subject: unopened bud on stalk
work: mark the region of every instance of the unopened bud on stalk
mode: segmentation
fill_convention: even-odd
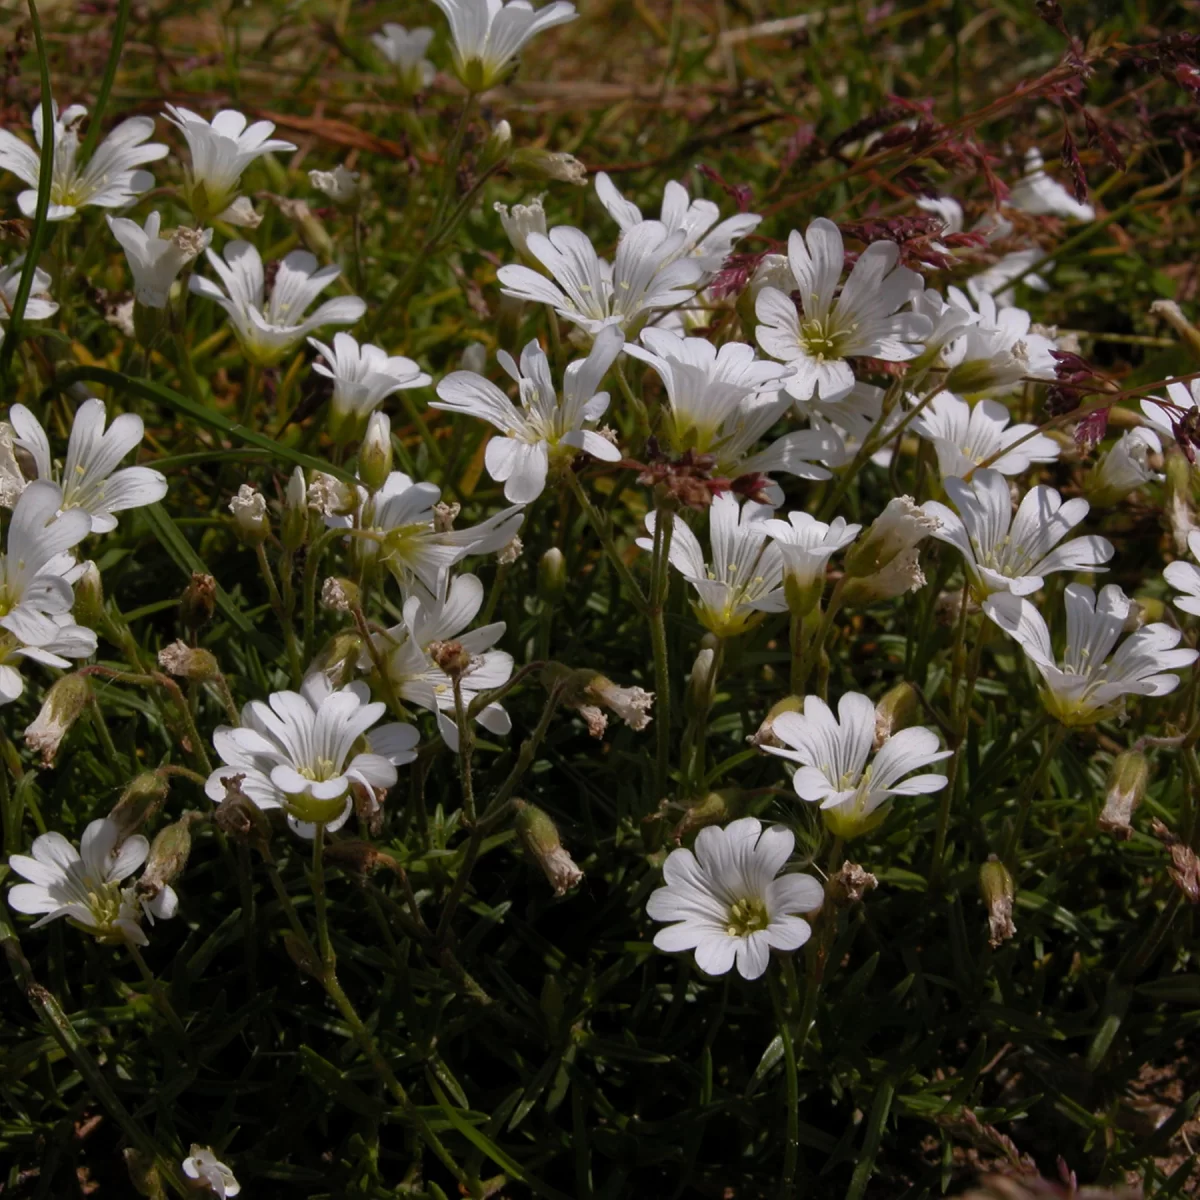
[[[556,825],[548,814],[536,806],[516,799],[514,824],[519,837],[527,852],[539,865],[557,896],[563,895],[582,881],[584,875],[562,845]]]
[[[583,164],[573,156],[564,152],[555,152],[536,147],[522,147],[513,151],[509,159],[509,171],[515,178],[536,181],[556,181],[585,186],[587,182],[586,170]]]
[[[243,484],[230,502],[229,509],[233,515],[236,529],[242,541],[252,548],[262,544],[269,537],[270,529],[265,498],[251,485]]]
[[[160,650],[158,657],[159,665],[170,674],[198,682],[212,682],[220,678],[222,674],[216,658],[212,653],[204,649],[190,646],[179,640]]]
[[[1192,467],[1178,446],[1172,445],[1167,448],[1164,467],[1166,478],[1166,512],[1176,553],[1181,557],[1188,553],[1188,537],[1197,528],[1192,502]]]
[[[778,716],[786,712],[803,713],[804,698],[797,695],[788,695],[772,706],[756,732],[746,738],[751,745],[758,747],[766,745],[781,747],[785,744],[774,735],[773,724]]]
[[[371,413],[359,451],[359,476],[372,494],[378,491],[386,481],[392,469],[393,455],[390,419],[382,412],[378,410]]]
[[[991,855],[986,863],[981,866],[979,874],[979,887],[987,910],[990,935],[989,943],[993,950],[1015,935],[1016,930],[1012,917],[1015,894],[1015,885],[1012,875],[1005,866],[995,855]]]
[[[705,634],[689,675],[685,704],[685,713],[691,719],[702,719],[711,709],[714,698],[716,682],[716,638],[711,634]]]
[[[877,752],[893,734],[913,724],[920,710],[919,700],[916,691],[910,683],[904,682],[896,685],[885,694],[876,705],[875,730],[873,749]]]
[[[539,561],[537,585],[539,597],[544,601],[551,604],[561,598],[565,591],[567,582],[565,557],[560,549],[552,547],[546,550]]]
[[[1098,819],[1098,826],[1120,840],[1127,841],[1134,835],[1131,823],[1132,815],[1145,795],[1149,778],[1149,767],[1145,756],[1138,751],[1130,750],[1119,754],[1113,763],[1109,774],[1104,807]]]
[[[894,497],[855,545],[845,555],[845,573],[850,579],[876,576],[901,556],[911,551],[924,539],[940,526],[938,520],[927,514],[908,496]]]
[[[216,581],[212,575],[197,572],[193,574],[181,597],[179,617],[184,628],[194,633],[211,619],[215,608],[216,592]]]
[[[144,899],[151,900],[170,890],[170,886],[183,872],[188,862],[192,842],[190,829],[191,825],[203,819],[200,813],[192,811],[185,814],[177,821],[167,826],[157,834],[151,844],[143,873],[135,885],[137,894]]]
[[[309,519],[307,495],[307,486],[303,469],[297,465],[289,479],[285,493],[280,531],[280,538],[285,549],[294,552],[304,545],[307,539]]]
[[[741,815],[743,807],[742,794],[739,789],[730,788],[711,791],[688,802],[683,816],[672,832],[673,840],[678,843],[691,834],[709,825],[725,823]]]
[[[847,607],[860,607],[870,603],[897,597],[924,586],[926,580],[920,566],[919,552],[915,547],[902,551],[894,557],[878,572],[861,577],[849,579],[843,591],[843,600]]]
[[[82,573],[75,584],[75,600],[73,612],[76,623],[96,631],[104,621],[104,592],[100,573],[95,563],[89,560],[82,565]]]
[[[49,688],[37,717],[25,730],[24,735],[27,746],[32,750],[40,753],[43,767],[53,767],[59,747],[66,734],[85,709],[91,694],[90,684],[86,676],[76,673],[62,676]]]
[[[322,584],[321,593],[321,603],[326,609],[336,612],[349,612],[360,602],[360,588],[351,580],[341,577],[327,577]]]
[[[135,832],[161,809],[169,793],[169,783],[167,777],[152,771],[140,774],[130,782],[108,816],[120,827],[122,839]]]
[[[356,665],[363,653],[363,637],[355,631],[345,631],[334,636],[315,658],[309,669],[309,674],[319,670],[337,688],[353,680]]]
[[[1161,453],[1161,445],[1155,434],[1144,428],[1136,428],[1125,432],[1109,450],[1105,452],[1083,479],[1083,493],[1093,508],[1107,508],[1118,504],[1132,492],[1156,477],[1151,459]]]
[[[478,154],[476,168],[480,175],[484,174],[502,163],[511,152],[513,143],[512,129],[508,121],[502,119],[493,126]]]

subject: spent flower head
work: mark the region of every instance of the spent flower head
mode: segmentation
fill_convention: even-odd
[[[142,227],[129,218],[105,216],[111,231],[124,250],[134,282],[135,298],[138,304],[155,309],[166,309],[172,287],[181,270],[211,244],[212,229],[199,230],[180,227],[166,237],[160,235],[161,215],[157,212],[151,212]]]

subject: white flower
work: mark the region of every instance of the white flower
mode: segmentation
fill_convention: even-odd
[[[246,357],[259,366],[275,366],[313,331],[325,325],[351,325],[367,310],[364,301],[355,296],[340,296],[322,303],[308,318],[303,315],[320,292],[341,274],[339,267],[331,265],[318,269],[317,259],[306,251],[292,251],[278,263],[269,301],[264,302],[265,278],[263,263],[258,251],[247,241],[231,241],[226,245],[223,258],[210,248],[206,256],[226,287],[224,291],[210,280],[193,274],[188,282],[191,292],[216,301],[228,314]]]
[[[671,308],[691,298],[702,275],[697,263],[677,257],[686,239],[682,231],[671,235],[659,221],[644,221],[621,236],[613,266],[599,258],[590,240],[580,230],[566,226],[555,227],[546,235],[531,232],[526,239],[527,253],[543,265],[552,279],[524,265],[505,265],[496,273],[505,295],[550,305],[563,317],[593,336],[606,326],[615,324],[630,337],[654,311]]]
[[[958,509],[958,515],[941,503],[929,500],[922,508],[940,522],[932,536],[960,550],[973,592],[980,601],[995,592],[1006,591],[1019,596],[1029,595],[1043,588],[1045,575],[1062,571],[1102,571],[1115,552],[1108,539],[1092,535],[1075,538],[1060,545],[1067,534],[1085,518],[1089,510],[1088,501],[1077,497],[1064,502],[1056,489],[1037,485],[1023,496],[1014,518],[1008,481],[997,470],[980,469],[969,484],[953,476],[943,481],[947,494]]]
[[[359,426],[389,396],[401,390],[428,386],[433,381],[413,360],[402,356],[390,356],[380,347],[367,343],[361,344],[351,335],[340,332],[334,336],[332,349],[312,336],[307,339],[325,361],[313,363],[313,370],[334,381],[331,405],[334,425],[339,428],[347,423]]]
[[[1164,578],[1171,587],[1185,594],[1176,596],[1173,601],[1178,609],[1193,615],[1200,615],[1200,568],[1191,563],[1180,560],[1168,563],[1164,570]],[[1200,561],[1200,531],[1193,531],[1188,535],[1187,544],[1193,558]]]
[[[314,169],[309,171],[309,180],[311,185],[330,199],[336,204],[346,206],[351,205],[358,198],[360,189],[360,173],[348,170],[345,166],[339,164],[330,172]]]
[[[825,400],[816,395],[807,400],[794,400],[794,407],[799,414],[808,418],[812,432],[821,436],[827,445],[816,456],[827,468],[836,469],[849,464],[854,460],[865,439],[873,435],[884,438],[883,448],[871,456],[871,461],[878,466],[889,466],[893,452],[886,443],[887,437],[903,419],[904,414],[899,405],[893,406],[883,424],[879,425],[883,412],[884,390],[867,382],[857,381],[850,391]]]
[[[435,0],[450,24],[454,68],[462,83],[472,92],[485,91],[500,82],[525,44],[541,31],[571,21],[578,15],[574,5],[566,0],[557,0],[536,11],[527,0]]]
[[[669,181],[664,190],[659,220],[669,234],[684,233],[685,240],[677,253],[697,260],[707,279],[714,275],[729,256],[735,243],[752,232],[761,222],[762,216],[751,213],[740,213],[721,222],[719,207],[711,201],[702,199],[691,200],[687,188],[675,181]],[[644,220],[641,211],[621,194],[607,174],[600,171],[595,182],[597,197],[625,234]]]
[[[210,122],[190,110],[167,103],[165,117],[183,133],[191,154],[191,168],[185,168],[185,185],[190,205],[198,220],[225,219],[225,213],[237,198],[242,174],[251,163],[268,153],[295,150],[297,146],[284,140],[270,138],[276,126],[271,122],[261,121],[248,126],[246,116],[234,110],[220,110]]]
[[[146,142],[154,133],[154,120],[138,116],[119,123],[99,145],[86,167],[76,163],[80,140],[76,126],[87,113],[85,106],[73,105],[60,115],[53,101],[54,163],[47,220],[60,221],[72,217],[79,208],[90,205],[116,209],[132,203],[136,196],[154,185],[153,175],[138,168],[143,164],[163,158],[170,152],[166,145]],[[33,133],[38,147],[36,151],[7,131],[0,130],[0,167],[18,176],[29,188],[18,195],[18,204],[23,215],[31,219],[36,212],[43,131],[42,109],[40,104],[32,112]]]
[[[1187,381],[1172,381],[1167,384],[1168,400],[1145,398],[1140,403],[1144,416],[1168,442],[1175,440],[1174,426],[1189,418],[1195,420],[1194,410],[1200,407],[1200,378]]]
[[[399,697],[436,714],[439,732],[449,749],[457,751],[459,743],[453,682],[434,662],[430,648],[434,643],[457,642],[470,658],[470,665],[460,678],[460,690],[465,710],[479,694],[500,687],[512,676],[513,662],[510,653],[492,648],[505,631],[505,623],[497,622],[464,633],[481,609],[485,596],[482,583],[474,575],[460,575],[451,580],[444,596],[437,598],[418,585],[405,600],[402,623],[374,638],[384,657],[388,676]],[[503,737],[511,731],[511,719],[498,703],[490,703],[473,718],[490,733]],[[359,665],[365,669],[372,663],[369,655],[364,654]]]
[[[27,881],[10,889],[7,903],[18,912],[44,915],[33,925],[34,929],[63,916],[102,941],[146,945],[148,941],[140,926],[141,917],[168,919],[177,911],[177,896],[171,887],[164,885],[153,899],[139,902],[132,887],[121,889],[120,884],[144,863],[150,849],[146,838],[136,833],[117,845],[122,831],[115,821],[104,818],[90,822],[84,831],[79,852],[64,836],[54,831],[35,838],[30,856],[12,855],[8,861],[12,870]]]
[[[530,234],[535,233],[545,236],[547,232],[546,218],[540,194],[527,204],[514,204],[510,212],[508,206],[498,201],[494,203],[494,210],[499,216],[504,230],[512,246],[520,254],[531,257],[528,246],[528,238]]]
[[[414,93],[428,87],[435,75],[434,65],[425,57],[435,32],[429,27],[420,27],[409,30],[398,24],[385,22],[381,31],[372,35],[371,41],[387,61],[396,68],[402,85],[407,92]]]
[[[155,503],[167,493],[166,477],[152,468],[135,466],[117,470],[117,464],[142,441],[145,427],[141,417],[129,412],[116,417],[105,432],[106,405],[96,397],[81,403],[74,416],[65,463],[56,479],[47,434],[27,407],[15,403],[8,414],[17,435],[16,444],[28,452],[37,467],[37,479],[60,483],[62,512],[81,510],[89,516],[91,533],[109,533],[118,526],[114,513]]]
[[[843,238],[835,223],[819,217],[810,224],[804,237],[796,230],[789,237],[789,265],[804,310],[801,318],[788,294],[769,286],[760,290],[754,307],[760,323],[756,330],[757,343],[770,355],[795,367],[795,373],[785,385],[790,395],[804,401],[815,394],[826,400],[853,387],[854,375],[847,358],[868,357],[891,361],[905,361],[917,357],[932,327],[928,318],[918,313],[897,311],[923,286],[920,275],[898,264],[899,248],[892,242],[874,242],[862,252],[835,302],[835,294],[844,266]]]
[[[971,294],[977,298],[984,294],[993,296],[1000,306],[1012,306],[1015,302],[1015,287],[1009,286],[1019,276],[1023,285],[1037,291],[1049,291],[1049,285],[1041,275],[1030,272],[1030,268],[1044,259],[1045,255],[1039,246],[1007,253],[996,262],[970,278],[967,285]]]
[[[232,1170],[217,1158],[211,1148],[193,1144],[190,1149],[190,1157],[182,1161],[182,1169],[188,1178],[203,1182],[211,1192],[222,1200],[239,1195],[240,1186]]]
[[[1096,215],[1093,205],[1080,202],[1061,184],[1046,174],[1042,156],[1036,148],[1031,148],[1026,155],[1024,176],[1011,188],[1007,202],[1009,206],[1031,214],[1049,214],[1068,217],[1083,221],[1092,221]]]
[[[50,276],[40,268],[35,268],[32,286],[24,310],[23,319],[27,321],[46,319],[58,311],[59,305],[50,299],[48,294],[51,283]],[[20,256],[7,266],[0,268],[0,343],[4,336],[3,322],[8,320],[13,310],[26,257]]]
[[[827,429],[794,430],[781,436],[763,450],[755,449],[761,438],[784,417],[794,402],[785,392],[765,392],[747,396],[725,419],[706,451],[715,458],[713,475],[733,480],[744,477],[761,476],[762,485],[758,490],[765,502],[775,507],[783,503],[783,490],[770,477],[772,473],[780,472],[808,480],[822,480],[830,477],[830,472],[816,463],[830,461],[838,456],[842,443],[835,433]]]
[[[138,303],[151,308],[161,309],[167,306],[170,290],[181,269],[211,244],[212,230],[176,229],[170,237],[160,237],[161,215],[153,211],[146,219],[144,227],[129,218],[106,216],[111,231],[125,251],[134,282],[135,296]]]
[[[402,472],[392,472],[374,496],[359,486],[357,513],[353,516],[327,516],[326,523],[331,527],[354,527],[373,535],[366,538],[352,537],[352,556],[362,565],[378,561],[392,572],[406,590],[416,579],[433,595],[443,594],[448,569],[467,556],[497,552],[511,542],[524,520],[523,506],[513,506],[490,516],[478,525],[460,530],[440,530],[435,527],[435,508],[440,498],[440,489],[430,483],[418,483]]]
[[[913,311],[929,318],[933,329],[924,339],[926,354],[936,358],[946,345],[960,337],[968,326],[979,319],[978,314],[972,309],[948,303],[936,289],[928,288],[914,294],[911,301]]]
[[[667,330],[647,329],[640,334],[643,345],[627,344],[626,353],[647,362],[662,380],[667,393],[670,421],[666,436],[672,449],[680,453],[689,447],[701,453],[708,453],[726,421],[744,401],[766,390],[776,391],[790,372],[776,363],[756,359],[754,347],[733,341],[718,348],[705,338],[685,338]]]
[[[883,570],[895,559],[915,549],[922,540],[935,532],[938,525],[937,518],[923,511],[910,496],[893,497],[883,511],[869,527],[866,534],[846,558],[845,566],[848,575],[862,578],[872,576]]]
[[[802,799],[820,804],[827,825],[837,836],[850,838],[871,830],[885,818],[887,812],[878,812],[894,795],[917,795],[935,792],[946,786],[947,778],[941,774],[907,775],[949,757],[952,751],[940,750],[936,732],[924,727],[908,727],[890,736],[867,766],[876,731],[876,705],[865,695],[847,692],[838,703],[838,718],[818,696],[805,696],[803,712],[783,712],[774,718],[772,731],[783,746],[762,745],[764,751],[800,764],[793,775],[793,787]]]
[[[976,308],[962,291],[952,286],[948,291],[950,303],[976,318],[961,335],[942,349],[942,360],[949,371],[945,386],[950,390],[975,394],[987,391],[1007,391],[1027,376],[1049,380],[1055,379],[1054,342],[1045,336],[1030,332],[1031,318],[1025,310],[1013,307],[998,307],[995,297],[981,292],[974,295]]]
[[[1022,474],[1034,463],[1049,463],[1059,458],[1060,446],[1053,438],[1035,432],[1036,426],[1023,423],[1010,426],[1011,414],[1001,402],[985,398],[972,405],[948,391],[942,391],[935,396],[912,422],[912,430],[933,444],[937,455],[939,472],[944,479],[954,476],[965,478],[985,461],[995,471],[1008,476]]]
[[[545,353],[536,341],[531,341],[522,352],[520,366],[503,350],[497,357],[504,370],[519,387],[519,408],[498,387],[478,374],[453,371],[437,385],[439,400],[430,407],[473,416],[489,422],[502,434],[488,441],[484,461],[490,477],[505,484],[505,496],[512,503],[529,503],[544,491],[549,468],[567,466],[581,451],[606,462],[620,461],[621,451],[592,427],[606,412],[610,397],[598,387],[624,344],[620,330],[610,326],[599,332],[587,359],[571,363],[564,373],[563,398],[559,401]]]
[[[839,515],[829,525],[802,511],[789,512],[787,521],[772,517],[764,522],[765,530],[780,550],[785,581],[796,592],[798,600],[809,601],[809,609],[816,602],[824,585],[828,563],[832,555],[852,543],[862,529],[861,525],[848,523]]]
[[[1043,679],[1042,699],[1049,713],[1067,726],[1091,724],[1119,713],[1124,695],[1163,696],[1175,690],[1181,679],[1168,673],[1191,665],[1199,653],[1192,649],[1175,649],[1183,635],[1164,623],[1147,624],[1136,630],[1113,652],[1130,612],[1132,602],[1115,584],[1102,588],[1098,599],[1091,588],[1071,583],[1065,590],[1066,645],[1061,667],[1055,659],[1046,622],[1030,601],[1008,593],[993,595],[982,605],[987,616],[1018,642]]]
[[[1084,492],[1095,507],[1107,507],[1117,504],[1131,492],[1157,477],[1148,460],[1150,455],[1160,453],[1161,445],[1157,436],[1150,429],[1139,427],[1126,431],[1094,466],[1084,481]]]
[[[304,838],[314,837],[316,821],[335,831],[343,825],[352,811],[351,784],[386,791],[397,782],[396,766],[413,761],[419,734],[414,727],[397,723],[382,726],[360,742],[387,710],[383,702],[371,702],[368,687],[359,681],[336,691],[324,675],[318,672],[306,678],[299,693],[288,691],[272,693],[268,703],[253,700],[243,708],[240,727],[218,727],[212,741],[224,766],[213,771],[206,784],[206,794],[218,803],[226,797],[226,781],[240,774],[242,792],[261,809],[283,808],[293,830]]]
[[[725,975],[736,962],[739,974],[746,979],[758,979],[767,969],[771,949],[793,951],[808,942],[812,927],[797,914],[817,911],[824,901],[824,888],[810,876],[795,873],[778,876],[794,848],[794,834],[780,825],[764,829],[757,819],[746,816],[723,827],[707,826],[696,836],[695,851],[682,848],[672,851],[663,865],[664,886],[651,893],[646,911],[653,920],[673,923],[655,933],[654,946],[668,952],[694,950],[697,967],[710,975]]]
[[[944,233],[961,233],[964,228],[964,213],[961,205],[954,197],[944,196],[917,196],[915,202],[919,208],[938,217],[942,221]]]
[[[731,493],[716,496],[709,510],[709,537],[712,553],[711,566],[706,563],[699,541],[681,517],[675,517],[668,561],[690,583],[698,595],[692,606],[700,623],[720,637],[734,636],[757,624],[764,613],[786,611],[787,605],[783,589],[782,558],[778,545],[771,540],[765,523],[773,509],[748,500],[741,508]],[[653,550],[657,513],[651,511],[644,520],[651,537],[636,540],[642,550]]]
[[[76,509],[59,514],[62,494],[52,482],[38,481],[27,485],[16,503],[9,526],[5,551],[0,560],[0,705],[19,698],[24,686],[14,662],[25,657],[59,669],[69,667],[68,658],[83,658],[95,652],[97,643],[95,633],[70,623],[69,615],[74,599],[70,577],[76,565],[71,549],[90,533],[91,521],[85,512]]]

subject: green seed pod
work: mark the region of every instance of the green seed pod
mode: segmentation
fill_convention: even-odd
[[[1149,779],[1149,764],[1144,754],[1134,750],[1128,750],[1116,756],[1109,773],[1104,807],[1098,819],[1098,826],[1119,840],[1126,841],[1133,837],[1131,822],[1133,814],[1145,795]]]
[[[979,885],[982,897],[988,913],[989,931],[989,943],[993,949],[1014,936],[1016,931],[1012,918],[1015,895],[1015,884],[1011,873],[995,855],[991,855],[986,863],[981,866],[979,874]]]
[[[538,570],[538,595],[545,602],[552,603],[560,599],[565,592],[567,583],[565,557],[560,549],[552,547],[546,550],[539,561]]]
[[[105,603],[103,587],[100,572],[93,561],[89,560],[83,564],[83,572],[75,586],[75,601],[73,611],[74,618],[80,625],[93,630],[98,630],[106,620],[104,608]]]
[[[69,730],[83,712],[91,696],[90,682],[86,676],[74,673],[59,678],[49,689],[37,717],[25,730],[24,737],[29,748],[40,753],[43,767],[52,767],[60,745]]]
[[[908,682],[902,682],[891,689],[882,697],[876,706],[876,715],[874,747],[876,751],[895,733],[914,724],[920,710],[920,703],[915,689]]]
[[[161,809],[169,793],[169,784],[167,776],[151,771],[140,774],[130,782],[109,815],[121,828],[122,836],[126,837],[135,832]]]
[[[557,896],[562,896],[583,880],[583,874],[561,843],[557,827],[551,817],[540,807],[518,800],[513,802],[516,810],[514,825],[524,848],[542,870]]]

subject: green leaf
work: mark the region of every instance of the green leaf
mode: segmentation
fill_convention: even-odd
[[[231,421],[216,410],[198,403],[171,388],[144,380],[134,379],[121,373],[102,368],[84,366],[67,371],[57,377],[53,388],[62,391],[77,382],[99,383],[149,402],[164,406],[226,437],[264,451],[273,457],[295,466],[321,471],[349,483],[355,482],[353,475],[323,459],[295,450],[268,436]]]

